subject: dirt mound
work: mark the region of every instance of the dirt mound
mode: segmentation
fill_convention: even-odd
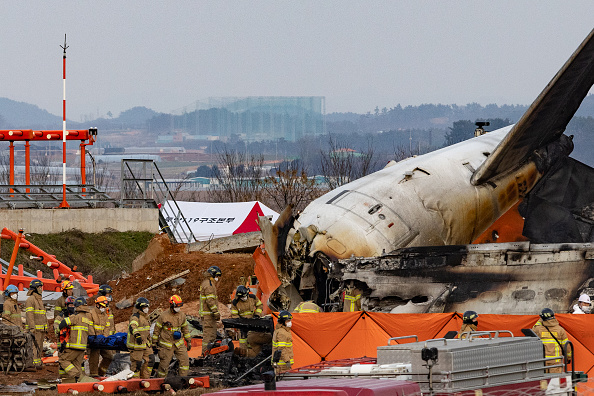
[[[199,287],[203,279],[203,274],[208,267],[215,265],[220,267],[223,274],[217,287],[220,302],[227,305],[230,301],[230,295],[235,288],[253,274],[254,262],[251,254],[211,254],[200,252],[194,252],[186,253],[186,245],[182,244],[173,245],[165,243],[161,245],[164,251],[155,259],[146,264],[143,268],[131,274],[127,278],[109,282],[114,291],[113,311],[116,323],[128,320],[132,312],[132,308],[122,309],[115,308],[115,303],[125,298],[132,298],[145,297],[151,302],[151,309],[158,307],[164,308],[168,306],[168,299],[173,294],[179,294],[186,304],[199,299]],[[180,273],[190,269],[190,273],[184,276],[185,282],[181,285],[172,286],[170,282],[147,292],[139,294],[143,290],[173,275]]]
[[[163,233],[164,234],[159,234],[152,238],[146,250],[133,260],[132,265],[132,272],[137,271],[144,267],[148,263],[156,259],[163,254],[167,250],[172,250],[171,242],[167,234]]]

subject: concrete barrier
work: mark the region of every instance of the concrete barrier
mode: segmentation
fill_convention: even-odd
[[[6,227],[16,232],[20,227],[29,233],[48,234],[61,232],[74,229],[90,233],[99,233],[109,230],[113,230],[122,232],[129,231],[146,231],[155,233],[159,231],[158,208],[83,208],[81,209],[30,209],[0,210],[0,227]]]
[[[230,253],[247,252],[252,253],[260,244],[262,237],[261,231],[255,231],[257,232],[241,233],[230,236],[218,238],[207,241],[200,241],[187,244],[187,252],[198,251],[202,251],[206,253]]]

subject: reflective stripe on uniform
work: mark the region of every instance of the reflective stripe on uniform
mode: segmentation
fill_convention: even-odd
[[[290,359],[290,361],[288,362],[284,362],[286,361],[281,360],[276,364],[282,366],[289,364],[289,365],[293,365],[294,363],[294,359]]]
[[[81,350],[85,350],[87,347],[87,345],[85,344],[71,343],[67,343],[66,346],[67,348]]]
[[[273,341],[272,343],[273,347],[292,347],[292,342],[275,342]]]
[[[345,295],[345,300],[351,301],[350,302],[350,312],[354,312],[355,310],[355,305],[358,300],[360,300],[361,296],[360,294],[356,296]]]

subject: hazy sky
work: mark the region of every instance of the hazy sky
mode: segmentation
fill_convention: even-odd
[[[145,106],[161,112],[179,111],[185,107],[190,111],[197,100],[223,96],[326,96],[326,112],[367,112],[374,108],[426,103],[465,104],[470,102],[508,104],[530,104],[594,26],[594,1],[349,1],[75,1],[4,1],[0,1],[0,50],[1,58],[0,97],[32,103],[57,115],[62,114],[62,43],[67,33],[67,118],[80,122],[82,115],[103,116],[110,110],[114,116],[134,106]]]

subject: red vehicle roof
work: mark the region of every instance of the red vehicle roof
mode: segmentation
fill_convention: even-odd
[[[255,395],[271,395],[294,396],[315,395],[356,396],[396,396],[416,394],[420,394],[420,389],[418,384],[414,382],[388,379],[381,380],[375,379],[354,379],[317,378],[313,379],[280,381],[276,383],[277,391],[264,391],[264,384],[254,385],[228,389],[213,393],[226,396]]]

